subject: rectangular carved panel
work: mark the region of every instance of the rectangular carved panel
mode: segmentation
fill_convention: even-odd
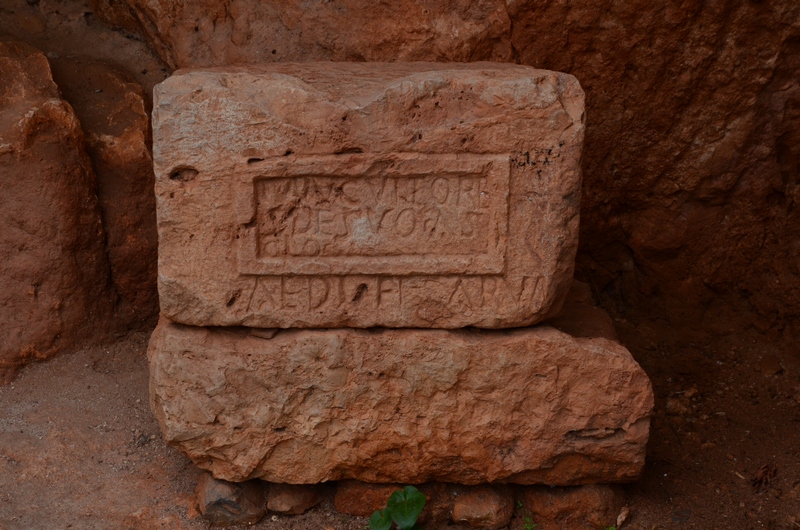
[[[239,235],[239,271],[244,274],[270,275],[281,274],[360,274],[397,275],[420,274],[499,274],[503,272],[508,216],[509,156],[453,155],[405,155],[380,157],[348,155],[344,161],[338,157],[307,157],[281,161],[243,178],[238,192],[245,222]],[[445,167],[446,171],[430,173],[430,169]]]
[[[358,63],[280,64],[179,72],[156,88],[153,117],[154,152],[159,238],[159,290],[162,315],[189,325],[316,328],[353,327],[495,328],[525,326],[543,320],[558,310],[571,281],[577,241],[580,194],[580,157],[583,135],[583,93],[573,76],[510,64]]]

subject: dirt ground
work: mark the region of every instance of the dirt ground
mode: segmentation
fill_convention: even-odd
[[[733,331],[723,338],[673,330],[663,322],[631,323],[621,319],[615,323],[621,338],[653,380],[657,400],[647,467],[640,482],[625,487],[631,514],[622,529],[800,529],[800,361],[794,349],[767,343],[757,332]],[[147,333],[133,333],[110,345],[90,348],[25,368],[14,383],[0,389],[0,529],[206,529],[193,506],[192,494],[199,473],[184,456],[164,444],[148,407],[146,354]],[[362,530],[367,520],[337,514],[329,499],[305,515],[295,517],[268,515],[255,528],[283,530]],[[522,530],[525,522],[518,513],[509,528]],[[752,481],[760,472],[764,479],[755,487]]]

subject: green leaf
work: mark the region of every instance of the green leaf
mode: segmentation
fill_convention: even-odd
[[[375,511],[370,519],[370,530],[389,530],[392,524],[392,519],[389,514],[388,508],[383,510]]]
[[[400,530],[412,530],[426,503],[426,497],[413,486],[407,486],[402,490],[394,492],[390,497],[387,504],[387,510],[394,521],[398,526]]]

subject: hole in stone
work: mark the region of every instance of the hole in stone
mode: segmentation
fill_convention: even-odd
[[[358,147],[349,147],[335,152],[334,154],[338,155],[342,154],[346,154],[363,153],[363,149],[362,149]]]
[[[231,307],[237,300],[241,293],[240,291],[236,291],[229,300],[226,305],[226,307]]]
[[[261,158],[253,157],[255,158],[248,158],[247,162],[248,164],[252,164],[256,163],[261,162],[265,159]]]
[[[284,156],[288,156],[294,153],[293,152],[292,150],[287,150],[284,154]]]
[[[367,285],[362,283],[358,287],[356,292],[352,300],[353,302],[360,300],[366,291],[367,291],[368,287]]]
[[[181,167],[183,168],[178,168],[171,172],[169,176],[170,180],[177,180],[183,182],[188,182],[194,180],[199,173],[196,169],[188,167]]]

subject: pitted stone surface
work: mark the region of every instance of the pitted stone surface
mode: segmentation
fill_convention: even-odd
[[[516,327],[538,322],[557,312],[571,280],[577,237],[584,94],[573,76],[514,65],[410,63],[383,64],[306,63],[179,72],[156,88],[153,127],[159,233],[159,286],[162,314],[177,322],[194,325],[274,327]]]
[[[562,485],[635,480],[643,468],[653,397],[648,378],[624,347],[605,339],[576,339],[547,326],[507,331],[397,330],[288,330],[266,340],[243,329],[204,328],[174,324],[162,319],[150,342],[151,404],[166,440],[216,477],[235,482],[257,477],[272,482],[303,484],[345,479],[373,482],[419,483],[437,481],[473,484],[492,482]]]

